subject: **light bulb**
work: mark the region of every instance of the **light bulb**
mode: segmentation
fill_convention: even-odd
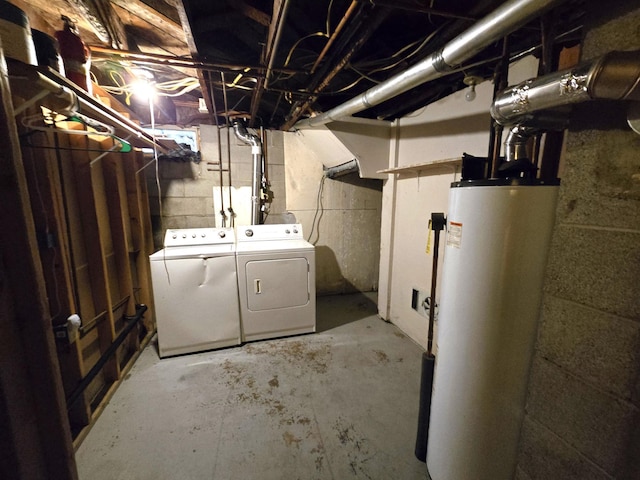
[[[465,97],[466,101],[471,102],[476,98],[475,84],[471,84],[468,90],[465,94]]]
[[[143,101],[147,101],[155,97],[155,85],[145,79],[136,79],[131,85],[131,90],[134,95],[138,98]]]

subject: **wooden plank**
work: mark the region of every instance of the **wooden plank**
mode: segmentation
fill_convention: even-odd
[[[83,136],[72,136],[69,140],[74,150],[71,154],[73,166],[85,247],[87,254],[87,263],[89,267],[91,289],[96,311],[107,311],[108,319],[100,323],[97,328],[100,334],[101,350],[105,352],[115,337],[115,332],[113,324],[110,287],[105,256],[111,241],[105,231],[108,220],[104,218],[105,207],[103,201],[104,187],[97,162],[91,166],[91,159],[83,149],[95,149],[96,145]],[[107,379],[114,382],[119,376],[119,370],[115,361],[109,360],[103,370]],[[93,158],[97,157],[99,153],[93,153]]]
[[[111,3],[123,9],[127,12],[139,18],[152,27],[173,37],[180,40],[184,44],[186,44],[185,39],[184,32],[180,24],[175,22],[161,13],[139,0],[111,0]],[[129,19],[130,24],[133,19]]]
[[[0,447],[2,451],[2,469],[4,477],[19,480],[38,478],[55,478],[61,480],[74,480],[78,478],[73,454],[63,389],[52,331],[45,286],[45,281],[40,262],[17,129],[15,122],[6,64],[0,53],[0,136],[3,140],[3,147],[0,151],[0,220],[3,230],[0,240],[2,279],[0,283],[0,382],[2,386],[2,400],[0,404]]]
[[[103,171],[111,230],[115,267],[117,271],[120,288],[118,292],[119,298],[128,297],[129,299],[124,315],[135,315],[135,304],[133,290],[133,283],[129,260],[129,256],[131,237],[131,229],[129,219],[129,211],[124,173],[122,163],[123,159],[119,156],[112,155],[103,158]]]
[[[49,300],[49,305],[54,325],[64,324],[70,314],[78,312],[75,299],[71,268],[69,239],[62,195],[62,188],[57,156],[53,150],[24,149],[23,158],[27,169],[31,195],[31,201],[34,220],[39,239],[40,254]],[[78,342],[64,343],[57,341],[56,346],[65,395],[69,395],[84,375],[84,365]],[[69,419],[72,429],[87,425],[90,420],[89,406],[84,395],[69,412]],[[36,147],[43,147],[53,144],[51,134],[41,133],[32,137],[31,143]]]
[[[137,301],[148,306],[148,310],[143,320],[143,324],[148,331],[155,331],[155,320],[153,306],[153,298],[150,268],[148,256],[154,251],[153,238],[145,176],[142,170],[145,164],[145,158],[141,152],[132,152],[123,159],[127,192],[132,235],[133,261],[136,267],[137,287],[136,297]]]
[[[77,312],[85,322],[91,319],[97,314],[91,290],[90,276],[78,198],[77,185],[73,165],[72,153],[67,150],[73,147],[70,135],[57,135],[57,143],[64,150],[60,150],[60,173],[61,191],[64,197],[65,215],[68,225],[67,229],[69,238],[69,253],[71,265],[71,271],[75,288]],[[77,123],[70,123],[64,127],[70,130],[83,128]]]

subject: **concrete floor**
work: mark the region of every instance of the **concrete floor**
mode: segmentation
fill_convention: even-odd
[[[233,348],[160,360],[154,342],[147,347],[79,449],[76,456],[81,480],[146,480],[231,479],[235,480],[326,479],[427,479],[426,466],[414,457],[419,388],[421,349],[393,325],[380,321],[372,294],[319,297],[317,312],[318,334],[256,342]]]

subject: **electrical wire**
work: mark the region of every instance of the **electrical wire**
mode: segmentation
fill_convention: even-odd
[[[315,246],[319,240],[320,233],[319,228],[320,222],[324,212],[324,209],[322,201],[324,185],[325,181],[327,177],[323,174],[319,185],[316,204],[316,210],[312,222],[312,226],[311,231],[308,237],[307,241]],[[313,243],[311,240],[315,229],[316,231],[316,239]],[[316,226],[316,218],[317,220],[317,229]],[[318,215],[320,211],[320,217]]]

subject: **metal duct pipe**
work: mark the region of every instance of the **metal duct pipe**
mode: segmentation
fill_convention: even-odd
[[[564,0],[511,0],[506,2],[489,15],[479,21],[467,30],[446,44],[442,49],[403,72],[372,88],[360,95],[318,116],[296,122],[295,128],[313,127],[325,124],[370,108],[426,82],[440,77],[463,62],[471,58],[492,43],[502,38]]]
[[[530,159],[527,146],[531,137],[537,133],[540,129],[518,125],[517,125],[509,130],[504,143],[505,145],[505,156],[508,162],[509,161]]]
[[[505,90],[498,95],[491,108],[492,117],[502,125],[530,125],[545,128],[546,120],[540,117],[536,112],[595,99],[632,100],[640,100],[640,50],[624,52],[611,52],[592,62],[567,70],[528,80]]]
[[[352,159],[352,160],[337,166],[327,168],[324,172],[325,177],[332,179],[354,172],[356,172],[360,169],[358,163],[356,159]]]
[[[248,133],[243,122],[239,120],[234,120],[233,125],[236,137],[245,143],[251,145],[251,151],[253,160],[252,179],[251,217],[251,224],[256,225],[260,223],[260,187],[262,176],[262,144],[258,136]]]
[[[492,117],[501,125],[514,125],[505,141],[505,157],[508,162],[523,158],[527,143],[531,136],[541,129],[555,130],[565,128],[568,118],[565,112],[557,112],[559,107],[595,99],[630,100],[640,100],[640,50],[623,52],[613,51],[592,62],[570,69],[526,81],[505,90],[497,96],[491,108]]]

